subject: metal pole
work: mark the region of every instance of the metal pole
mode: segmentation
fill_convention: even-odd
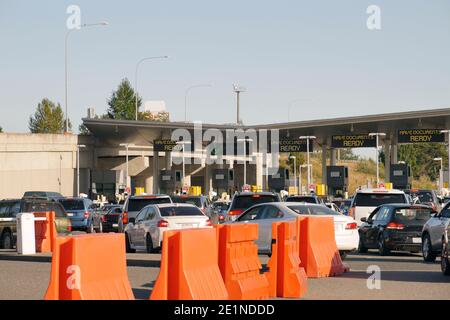
[[[244,141],[244,186],[248,185],[247,184],[246,178],[247,174],[246,173],[246,152],[247,154],[246,147],[246,141]]]
[[[379,139],[378,141],[379,137],[377,133],[376,138],[376,178],[377,184],[376,188],[380,187],[379,186]]]
[[[127,188],[130,187],[129,184],[129,159],[128,150],[129,146],[130,145],[126,144],[126,186]]]
[[[67,32],[65,38],[65,118],[66,116],[65,123],[65,131],[68,132],[68,126],[69,128],[68,121],[68,52],[68,38],[73,29]]]
[[[294,186],[298,193],[297,177],[296,170],[296,159],[294,156]]]
[[[80,173],[80,148],[81,147],[77,146],[77,192],[76,197],[79,197],[80,193],[79,181]]]
[[[309,137],[307,137],[307,176],[308,188],[309,190],[310,182],[310,178],[311,180],[310,173],[310,165],[309,148],[310,150],[309,143]]]
[[[241,92],[237,91],[237,124],[241,123],[240,122],[240,93]]]
[[[448,183],[450,188],[450,129],[448,132],[448,155],[449,159],[448,164],[448,172],[449,178]]]
[[[299,194],[300,196],[303,192],[302,191],[302,167],[300,164],[299,169]]]
[[[183,186],[184,188],[186,184],[185,181],[185,152],[184,148],[185,144],[183,144],[182,151],[182,160],[183,168],[182,166],[183,174]]]

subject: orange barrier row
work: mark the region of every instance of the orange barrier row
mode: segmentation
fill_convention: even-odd
[[[261,264],[258,257],[258,249],[254,242],[258,237],[258,224],[236,224],[232,225],[225,225],[216,229],[219,234],[219,267],[231,300],[244,300],[267,299],[269,295],[269,283],[265,275],[260,275]]]
[[[32,214],[34,214],[35,218],[41,218],[35,222],[35,230],[36,248],[36,252],[44,253],[48,253],[53,252],[55,241],[57,236],[57,232],[55,222],[55,212],[37,212]]]
[[[50,282],[45,296],[45,300],[130,300],[135,299],[128,279],[126,267],[125,241],[124,234],[109,234],[92,234],[69,237],[60,237],[56,238],[52,259]]]
[[[268,264],[269,271],[266,275],[269,281],[270,289],[270,296],[274,297],[291,298],[300,298],[307,292],[307,277],[304,268],[300,267],[298,232],[296,223],[293,221],[291,222],[280,222],[272,224],[272,254]]]
[[[333,276],[337,276],[349,270],[342,262],[335,240],[334,221],[332,217],[299,217],[297,220],[297,232],[300,236],[299,241],[299,246],[301,265],[305,270],[308,277],[316,278]]]
[[[217,241],[215,229],[186,229],[188,230],[166,231],[163,236],[163,244],[161,260],[160,272],[154,286],[150,299],[153,300],[224,300],[228,299],[228,294],[217,263]]]

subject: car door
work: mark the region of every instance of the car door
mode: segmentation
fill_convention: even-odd
[[[272,205],[265,205],[264,211],[261,213],[261,217],[258,223],[258,239],[257,241],[260,251],[271,252],[272,234],[272,224],[279,221],[284,217],[284,213],[276,206]]]
[[[135,247],[136,246],[143,246],[144,242],[144,241],[141,236],[141,232],[140,227],[146,215],[147,209],[148,208],[143,208],[138,214],[136,217],[135,221],[130,231],[132,233],[130,234],[129,235],[131,240]]]
[[[432,244],[434,250],[440,250],[442,246],[442,236],[444,233],[445,229],[448,225],[450,220],[450,204],[447,204],[441,211],[438,215],[429,222],[430,230],[430,236]]]
[[[364,243],[367,248],[371,248],[376,247],[376,243],[378,235],[378,216],[382,214],[382,209],[383,211],[384,207],[380,207],[376,209],[375,209],[364,224],[361,227],[361,231]]]

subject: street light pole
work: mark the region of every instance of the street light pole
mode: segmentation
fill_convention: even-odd
[[[237,85],[233,85],[233,89],[234,91],[237,95],[237,119],[236,124],[238,124],[239,125],[241,121],[240,118],[240,93],[245,92],[246,92],[246,89],[244,87]]]
[[[306,140],[307,150],[307,177],[308,189],[311,183],[311,179],[310,160],[310,140],[313,140],[317,138],[314,136],[302,136],[298,138],[301,140]]]
[[[383,137],[387,135],[384,133],[376,132],[378,133],[369,133],[369,136],[373,137],[374,135],[376,138],[376,173],[377,189],[379,186],[380,181],[379,176],[379,138],[380,136]]]
[[[77,192],[76,197],[79,197],[80,193],[80,148],[84,148],[87,146],[83,145],[77,145]]]
[[[247,150],[246,143],[249,142],[253,142],[253,139],[249,138],[244,138],[242,139],[237,139],[237,142],[244,142],[244,186],[247,185],[247,173],[246,169],[247,157]]]
[[[191,142],[189,141],[178,141],[177,143],[178,145],[182,145],[182,176],[183,174],[182,181],[183,186],[184,188],[186,184],[185,181],[185,145],[187,144],[191,144]]]
[[[191,90],[196,88],[207,87],[212,87],[212,85],[210,84],[200,84],[198,85],[194,85],[190,87],[187,88],[185,94],[185,122],[187,122],[187,101],[188,95]]]
[[[73,31],[80,30],[78,29],[71,29],[66,32],[65,39],[65,117],[66,115],[65,124],[65,131],[68,132],[69,128],[68,107],[68,39],[70,35]],[[80,26],[80,29],[83,28],[98,26],[106,26],[110,24],[108,22],[104,21],[104,22],[89,24],[84,24]]]
[[[137,122],[138,118],[138,76],[139,66],[144,62],[149,60],[160,59],[167,59],[170,57],[166,56],[158,56],[154,57],[147,57],[142,59],[136,64],[135,75],[135,119]]]
[[[448,167],[449,165],[448,169],[449,181],[448,179],[449,186],[450,188],[450,130],[441,130],[441,133],[447,133],[448,135],[448,155],[449,159],[448,164],[449,162]]]
[[[289,158],[294,160],[294,186],[298,193],[297,184],[297,178],[296,167],[297,169],[296,161],[296,157],[294,156],[289,156],[291,157]]]

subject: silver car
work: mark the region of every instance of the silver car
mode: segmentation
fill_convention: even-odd
[[[422,233],[422,252],[424,261],[429,262],[434,262],[436,258],[441,252],[443,243],[442,242],[444,235],[445,230],[450,226],[450,203],[447,203],[442,210],[427,221],[423,228]]]
[[[204,215],[198,207],[190,204],[156,204],[146,206],[137,214],[136,218],[130,218],[129,222],[125,228],[126,247],[127,253],[132,253],[138,250],[144,250],[150,253],[155,253],[160,251],[163,238],[163,233],[168,230],[174,230],[196,228],[211,228],[212,226],[208,217]]]
[[[294,221],[299,215],[304,216],[312,215],[333,217],[334,221],[335,238],[338,249],[343,257],[348,253],[356,250],[359,243],[359,236],[356,221],[351,217],[343,215],[330,209],[323,205],[291,202],[277,202],[275,203],[265,203],[253,206],[238,217],[234,223],[254,223],[258,224],[258,239],[256,243],[258,247],[258,251],[263,254],[270,254],[272,241],[272,225],[274,222],[287,221]]]

